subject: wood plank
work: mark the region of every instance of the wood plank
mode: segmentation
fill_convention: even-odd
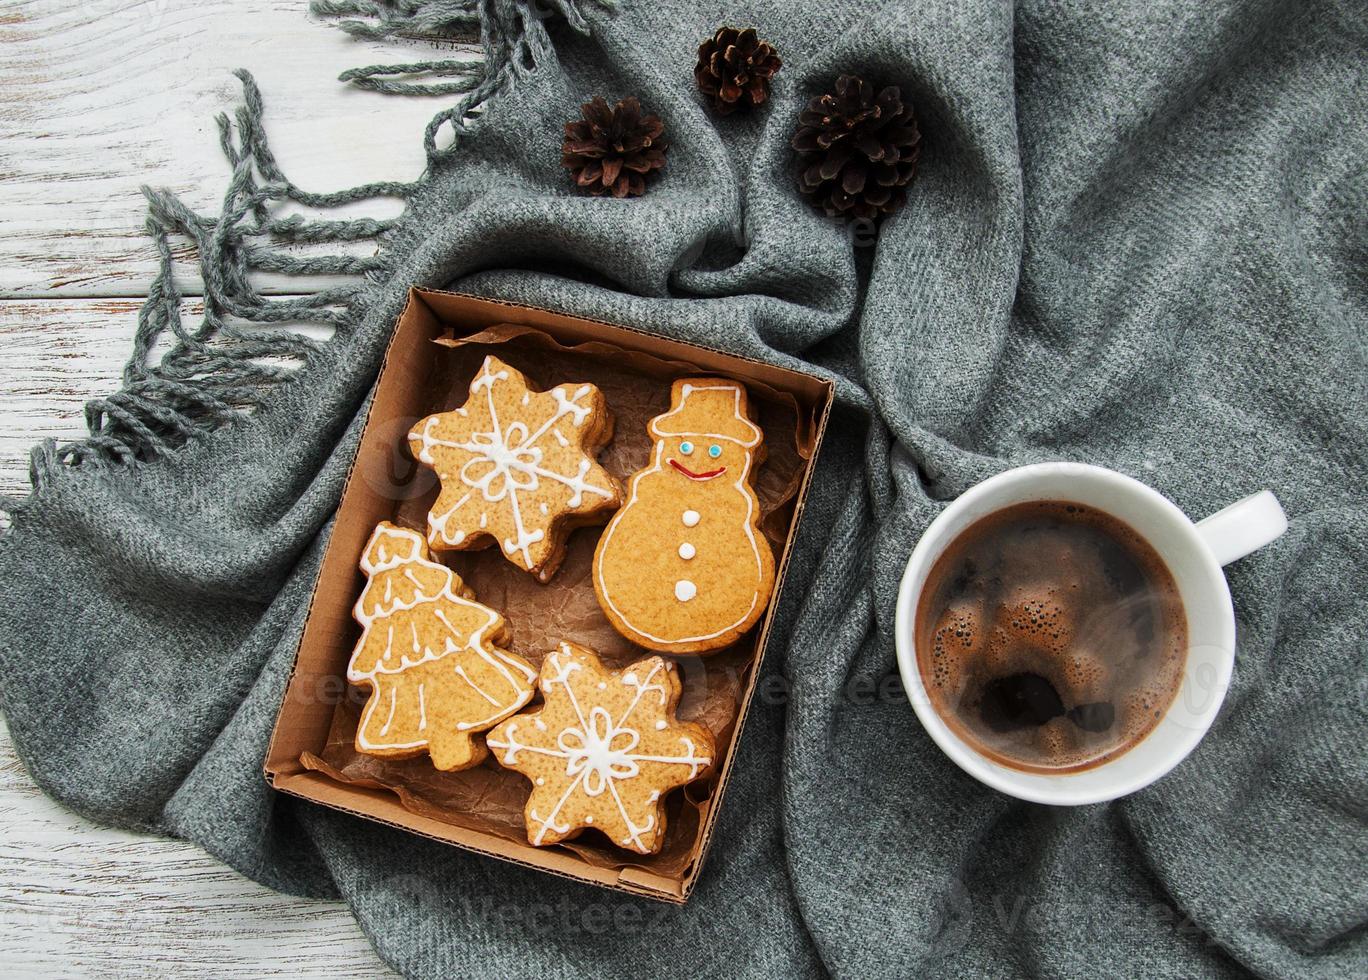
[[[0,721],[0,860],[0,959],[8,976],[143,977],[147,976],[266,977],[390,977],[395,975],[378,959],[345,905],[284,896],[248,880],[191,844],[101,828],[65,810],[38,791],[19,762],[6,726]]]
[[[307,190],[330,191],[376,180],[416,178],[423,169],[422,133],[430,117],[452,97],[398,97],[363,91],[337,81],[338,72],[361,65],[454,57],[478,61],[478,48],[469,44],[359,41],[308,16],[306,0],[239,0],[205,3],[174,3],[169,0],[101,0],[84,4],[31,0],[8,4],[0,15],[0,161],[0,186],[6,220],[0,226],[0,297],[144,296],[156,259],[143,231],[145,208],[140,185],[167,186],[197,209],[216,214],[229,173],[213,117],[241,103],[240,83],[230,72],[241,66],[253,72],[264,94],[268,137],[285,173]],[[343,208],[332,215],[364,213],[379,217],[398,213],[398,201]],[[298,291],[301,284],[271,275],[260,280],[268,292]],[[192,293],[199,278],[189,263],[178,269]],[[308,289],[334,281],[317,276]]]
[[[31,447],[47,437],[67,441],[86,435],[82,408],[87,400],[115,391],[131,346],[140,300],[73,299],[69,300],[0,300],[0,412],[0,492],[20,497],[29,491],[28,459]]]

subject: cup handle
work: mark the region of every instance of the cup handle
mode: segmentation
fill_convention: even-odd
[[[1288,526],[1287,518],[1276,496],[1270,491],[1265,490],[1237,501],[1195,524],[1198,535],[1205,543],[1221,566],[1227,565],[1265,546],[1283,534]]]

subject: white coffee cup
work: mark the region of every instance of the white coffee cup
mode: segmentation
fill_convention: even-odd
[[[1077,805],[1116,799],[1153,783],[1183,760],[1208,731],[1223,701],[1234,666],[1235,622],[1230,592],[1221,568],[1278,538],[1287,528],[1287,519],[1276,497],[1269,490],[1249,496],[1195,524],[1159,492],[1134,479],[1101,467],[1067,461],[1026,465],[997,475],[967,490],[932,522],[911,555],[901,583],[896,614],[896,646],[902,680],[918,719],[931,737],[956,764],[983,783],[1018,798],[1046,804]],[[1018,771],[986,757],[952,731],[931,704],[918,668],[914,630],[919,597],[933,564],[962,531],[982,517],[1014,504],[1047,500],[1077,502],[1105,512],[1128,524],[1154,547],[1174,577],[1186,615],[1189,645],[1184,678],[1170,708],[1148,735],[1124,753],[1092,768],[1055,774]]]

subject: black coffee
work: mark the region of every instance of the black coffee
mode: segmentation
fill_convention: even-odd
[[[919,671],[934,708],[959,736],[986,756],[1019,770],[1057,772],[1090,768],[1126,752],[1150,732],[1174,698],[1182,678],[1187,646],[1187,623],[1173,577],[1155,550],[1126,524],[1093,508],[1069,502],[1052,501],[1013,505],[981,519],[962,532],[932,567],[917,610],[915,632]]]

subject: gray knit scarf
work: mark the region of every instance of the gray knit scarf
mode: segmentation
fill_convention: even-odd
[[[98,821],[191,839],[247,875],[284,891],[345,899],[385,960],[411,975],[1225,976],[1362,976],[1368,963],[1367,579],[1368,485],[1368,10],[1358,0],[1110,0],[596,3],[585,0],[330,0],[317,7],[354,34],[449,36],[478,27],[487,57],[479,73],[445,61],[348,73],[373,89],[452,93],[425,135],[430,165],[419,181],[316,194],[291,184],[269,152],[256,87],[221,131],[234,174],[219,216],[199,217],[167,193],[152,193],[148,228],[163,257],[120,391],[89,406],[90,437],[34,451],[32,496],[5,502],[12,523],[0,546],[0,693],[14,740],[34,779],[57,800]],[[833,377],[840,398],[764,670],[776,681],[753,709],[708,865],[691,903],[678,909],[581,886],[271,794],[260,765],[367,395],[405,291],[413,284],[449,286],[645,328]],[[1229,569],[1240,634],[1234,685],[1215,727],[1191,759],[1151,788],[1112,804],[1059,810],[1014,801],[976,784],[940,755],[892,686],[894,586],[917,535],[956,494],[1004,467],[1056,457],[1106,464],[1150,482],[1196,518],[1257,487],[1275,489],[1292,519],[1287,536]],[[863,243],[799,198],[789,143],[799,108],[845,71],[899,86],[916,104],[925,138],[920,173],[905,208]],[[662,179],[638,201],[576,195],[558,159],[563,124],[597,94],[636,97],[665,120],[674,141]],[[770,104],[752,115],[712,116],[691,80],[696,45],[723,23],[757,26],[785,58]],[[396,221],[275,218],[281,201],[318,209],[380,195],[405,199]],[[186,322],[168,262],[173,238],[196,246],[206,291],[203,321]],[[248,273],[349,274],[353,283],[298,299],[266,299]],[[291,251],[285,245],[373,239],[374,257]],[[330,341],[306,340],[288,326],[303,319],[334,327]]]

